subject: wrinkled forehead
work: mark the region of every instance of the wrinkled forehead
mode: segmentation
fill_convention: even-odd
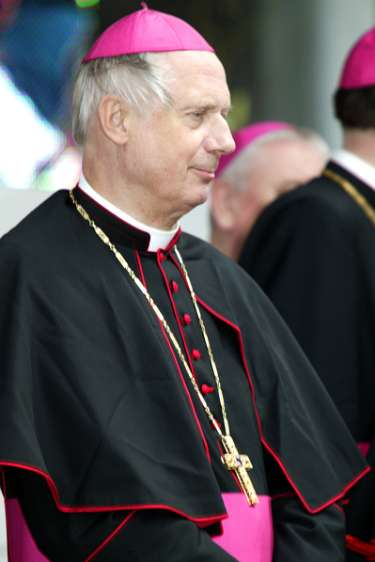
[[[226,79],[223,65],[215,53],[202,51],[174,51],[160,54],[164,64],[168,66],[175,74],[182,74],[187,71],[191,70],[192,71],[208,72]]]
[[[230,95],[225,72],[223,65],[215,54],[211,52],[190,51],[164,53],[159,59],[159,63],[162,67],[172,98],[177,102],[181,101],[186,97],[212,97],[221,105],[230,105]]]

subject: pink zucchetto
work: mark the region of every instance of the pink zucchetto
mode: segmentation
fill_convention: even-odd
[[[190,51],[208,51],[213,52],[214,50],[198,32],[186,22],[172,15],[150,9],[142,2],[142,9],[122,18],[114,23],[103,32],[83,59],[84,63],[100,58],[151,52]]]
[[[262,122],[258,122],[244,127],[232,134],[236,144],[236,148],[232,153],[222,156],[220,159],[219,165],[216,172],[216,177],[218,177],[230,163],[243,149],[256,140],[265,135],[285,130],[289,130],[293,128],[289,123],[276,121],[266,121]]]
[[[361,36],[351,49],[345,61],[341,75],[338,87],[344,89],[356,89],[375,85],[375,27],[373,27]]]

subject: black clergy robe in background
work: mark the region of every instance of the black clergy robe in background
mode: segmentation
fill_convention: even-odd
[[[357,488],[352,492],[349,505],[346,511],[348,533],[347,538],[347,545],[349,552],[347,560],[355,562],[363,560],[375,560],[375,470],[372,470],[359,484]],[[368,453],[367,460],[371,467],[375,467],[375,437],[372,442]]]
[[[212,541],[226,515],[222,493],[240,493],[237,483],[221,462],[218,440],[181,365],[149,305],[111,253],[73,207],[66,192],[56,193],[0,241],[0,466],[3,470],[3,490],[8,499],[17,498],[38,547],[53,562],[105,561],[180,562],[228,561],[236,559]],[[344,560],[343,512],[337,503],[367,470],[349,433],[305,357],[270,302],[242,269],[204,242],[180,232],[166,249],[148,253],[149,234],[131,227],[106,211],[77,188],[76,198],[121,251],[161,309],[177,337],[217,421],[223,420],[208,355],[189,294],[173,248],[177,244],[190,274],[218,366],[233,437],[241,453],[249,455],[254,465],[250,475],[260,497],[271,497],[275,545],[272,562],[340,562]]]
[[[259,284],[274,304],[291,329],[325,385],[357,442],[370,443],[375,438],[375,228],[364,212],[336,182],[324,175],[307,184],[279,198],[266,209],[255,224],[245,244],[239,261],[242,266]],[[356,501],[356,516],[352,507],[348,532],[355,533],[364,541],[375,540],[374,530],[375,521],[364,523],[363,516],[374,517],[375,489],[368,478],[368,492],[361,492],[362,506]],[[351,183],[371,207],[375,210],[375,190],[338,164],[331,160],[326,168]],[[363,522],[363,534],[360,530],[355,520]],[[366,489],[366,478],[361,486]]]

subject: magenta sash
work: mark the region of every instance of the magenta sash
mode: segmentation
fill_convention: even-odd
[[[24,517],[18,502],[16,499],[5,499],[5,506],[7,533],[8,553],[8,562],[48,562],[48,560],[38,549],[25,521]]]
[[[273,532],[271,506],[270,498],[266,496],[260,496],[260,502],[256,507],[250,508],[242,494],[238,493],[223,494],[223,498],[229,518],[223,521],[223,535],[214,538],[215,542],[240,562],[272,562],[273,544]],[[48,562],[47,558],[40,552],[27,526],[17,499],[5,499],[5,505],[7,528],[8,552],[8,562]]]
[[[215,542],[240,562],[272,562],[273,552],[273,529],[271,503],[270,497],[266,496],[259,496],[259,503],[254,507],[249,507],[243,495],[239,493],[227,493],[222,495],[228,515],[228,519],[223,520],[223,535],[214,538]]]

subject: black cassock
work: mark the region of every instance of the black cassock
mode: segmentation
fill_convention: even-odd
[[[120,560],[150,562],[224,561],[235,560],[210,538],[220,532],[220,521],[226,516],[222,493],[239,493],[235,480],[222,464],[216,436],[153,311],[113,255],[73,207],[66,192],[56,193],[0,241],[0,464],[3,468],[3,489],[9,499],[17,497],[39,548],[53,561]],[[165,315],[180,343],[215,417],[222,423],[221,411],[202,334],[173,248],[177,244],[190,274],[218,366],[234,439],[241,453],[249,455],[253,463],[251,478],[260,497],[271,497],[275,542],[273,562],[334,562],[343,560],[343,515],[335,503],[367,471],[346,428],[305,357],[270,302],[242,269],[205,243],[180,231],[165,251],[147,252],[149,235],[120,221],[76,188],[76,198],[123,253]]]
[[[358,204],[333,180],[322,176],[278,199],[265,210],[256,223],[247,240],[240,258],[240,264],[259,284],[284,318],[314,366],[358,443],[370,443],[375,437],[375,227]],[[367,521],[361,534],[358,523],[353,527],[354,521],[363,521],[364,512],[374,518],[375,490],[368,478],[368,493],[361,493],[362,509],[358,501],[354,502],[358,511],[356,516],[351,511],[349,530],[367,541],[375,540],[375,521]],[[371,207],[375,210],[375,191],[332,160],[326,168],[351,183]],[[366,478],[361,486],[366,489]]]

